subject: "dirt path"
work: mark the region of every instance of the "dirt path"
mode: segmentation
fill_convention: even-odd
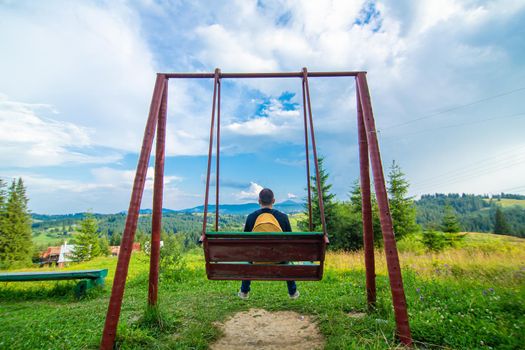
[[[287,311],[271,312],[261,309],[251,309],[248,311],[238,313],[224,323],[216,325],[223,331],[224,336],[215,343],[211,345],[210,349],[215,350],[231,350],[253,348],[267,350],[300,350],[307,350],[322,349],[324,344],[324,340],[316,324],[312,321],[311,317],[302,315],[295,312]]]

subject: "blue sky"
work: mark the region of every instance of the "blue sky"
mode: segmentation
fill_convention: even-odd
[[[158,1],[5,1],[0,1],[0,175],[5,181],[21,175],[27,183],[31,211],[42,213],[64,213],[90,210],[107,213],[126,210],[156,72],[211,72],[217,66],[224,72],[247,72],[298,71],[306,65],[311,71],[367,70],[385,170],[395,159],[409,177],[412,195],[439,192],[497,193],[501,191],[525,194],[525,26],[525,3],[521,1]],[[261,186],[273,187],[279,200],[305,197],[305,179],[300,80],[224,80],[222,104],[221,203],[252,202]],[[212,81],[170,80],[165,207],[178,209],[202,204],[212,92]],[[319,153],[323,154],[335,195],[344,200],[358,173],[354,79],[310,79]],[[142,207],[150,208],[153,173],[150,169]]]

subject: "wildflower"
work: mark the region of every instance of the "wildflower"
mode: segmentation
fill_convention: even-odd
[[[423,301],[424,299],[423,295],[420,295],[419,297],[420,301]]]
[[[416,291],[419,295],[420,291],[420,288],[416,288]]]

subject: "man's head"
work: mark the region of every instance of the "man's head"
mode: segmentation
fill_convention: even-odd
[[[259,196],[259,204],[263,207],[269,207],[271,208],[275,202],[274,194],[272,190],[268,188],[265,188],[260,191]]]

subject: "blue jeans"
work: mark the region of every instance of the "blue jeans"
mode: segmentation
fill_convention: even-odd
[[[297,289],[295,281],[286,281],[289,295],[294,295]],[[243,280],[241,285],[241,289],[240,289],[242,293],[248,293],[250,290],[251,281],[249,280]]]

